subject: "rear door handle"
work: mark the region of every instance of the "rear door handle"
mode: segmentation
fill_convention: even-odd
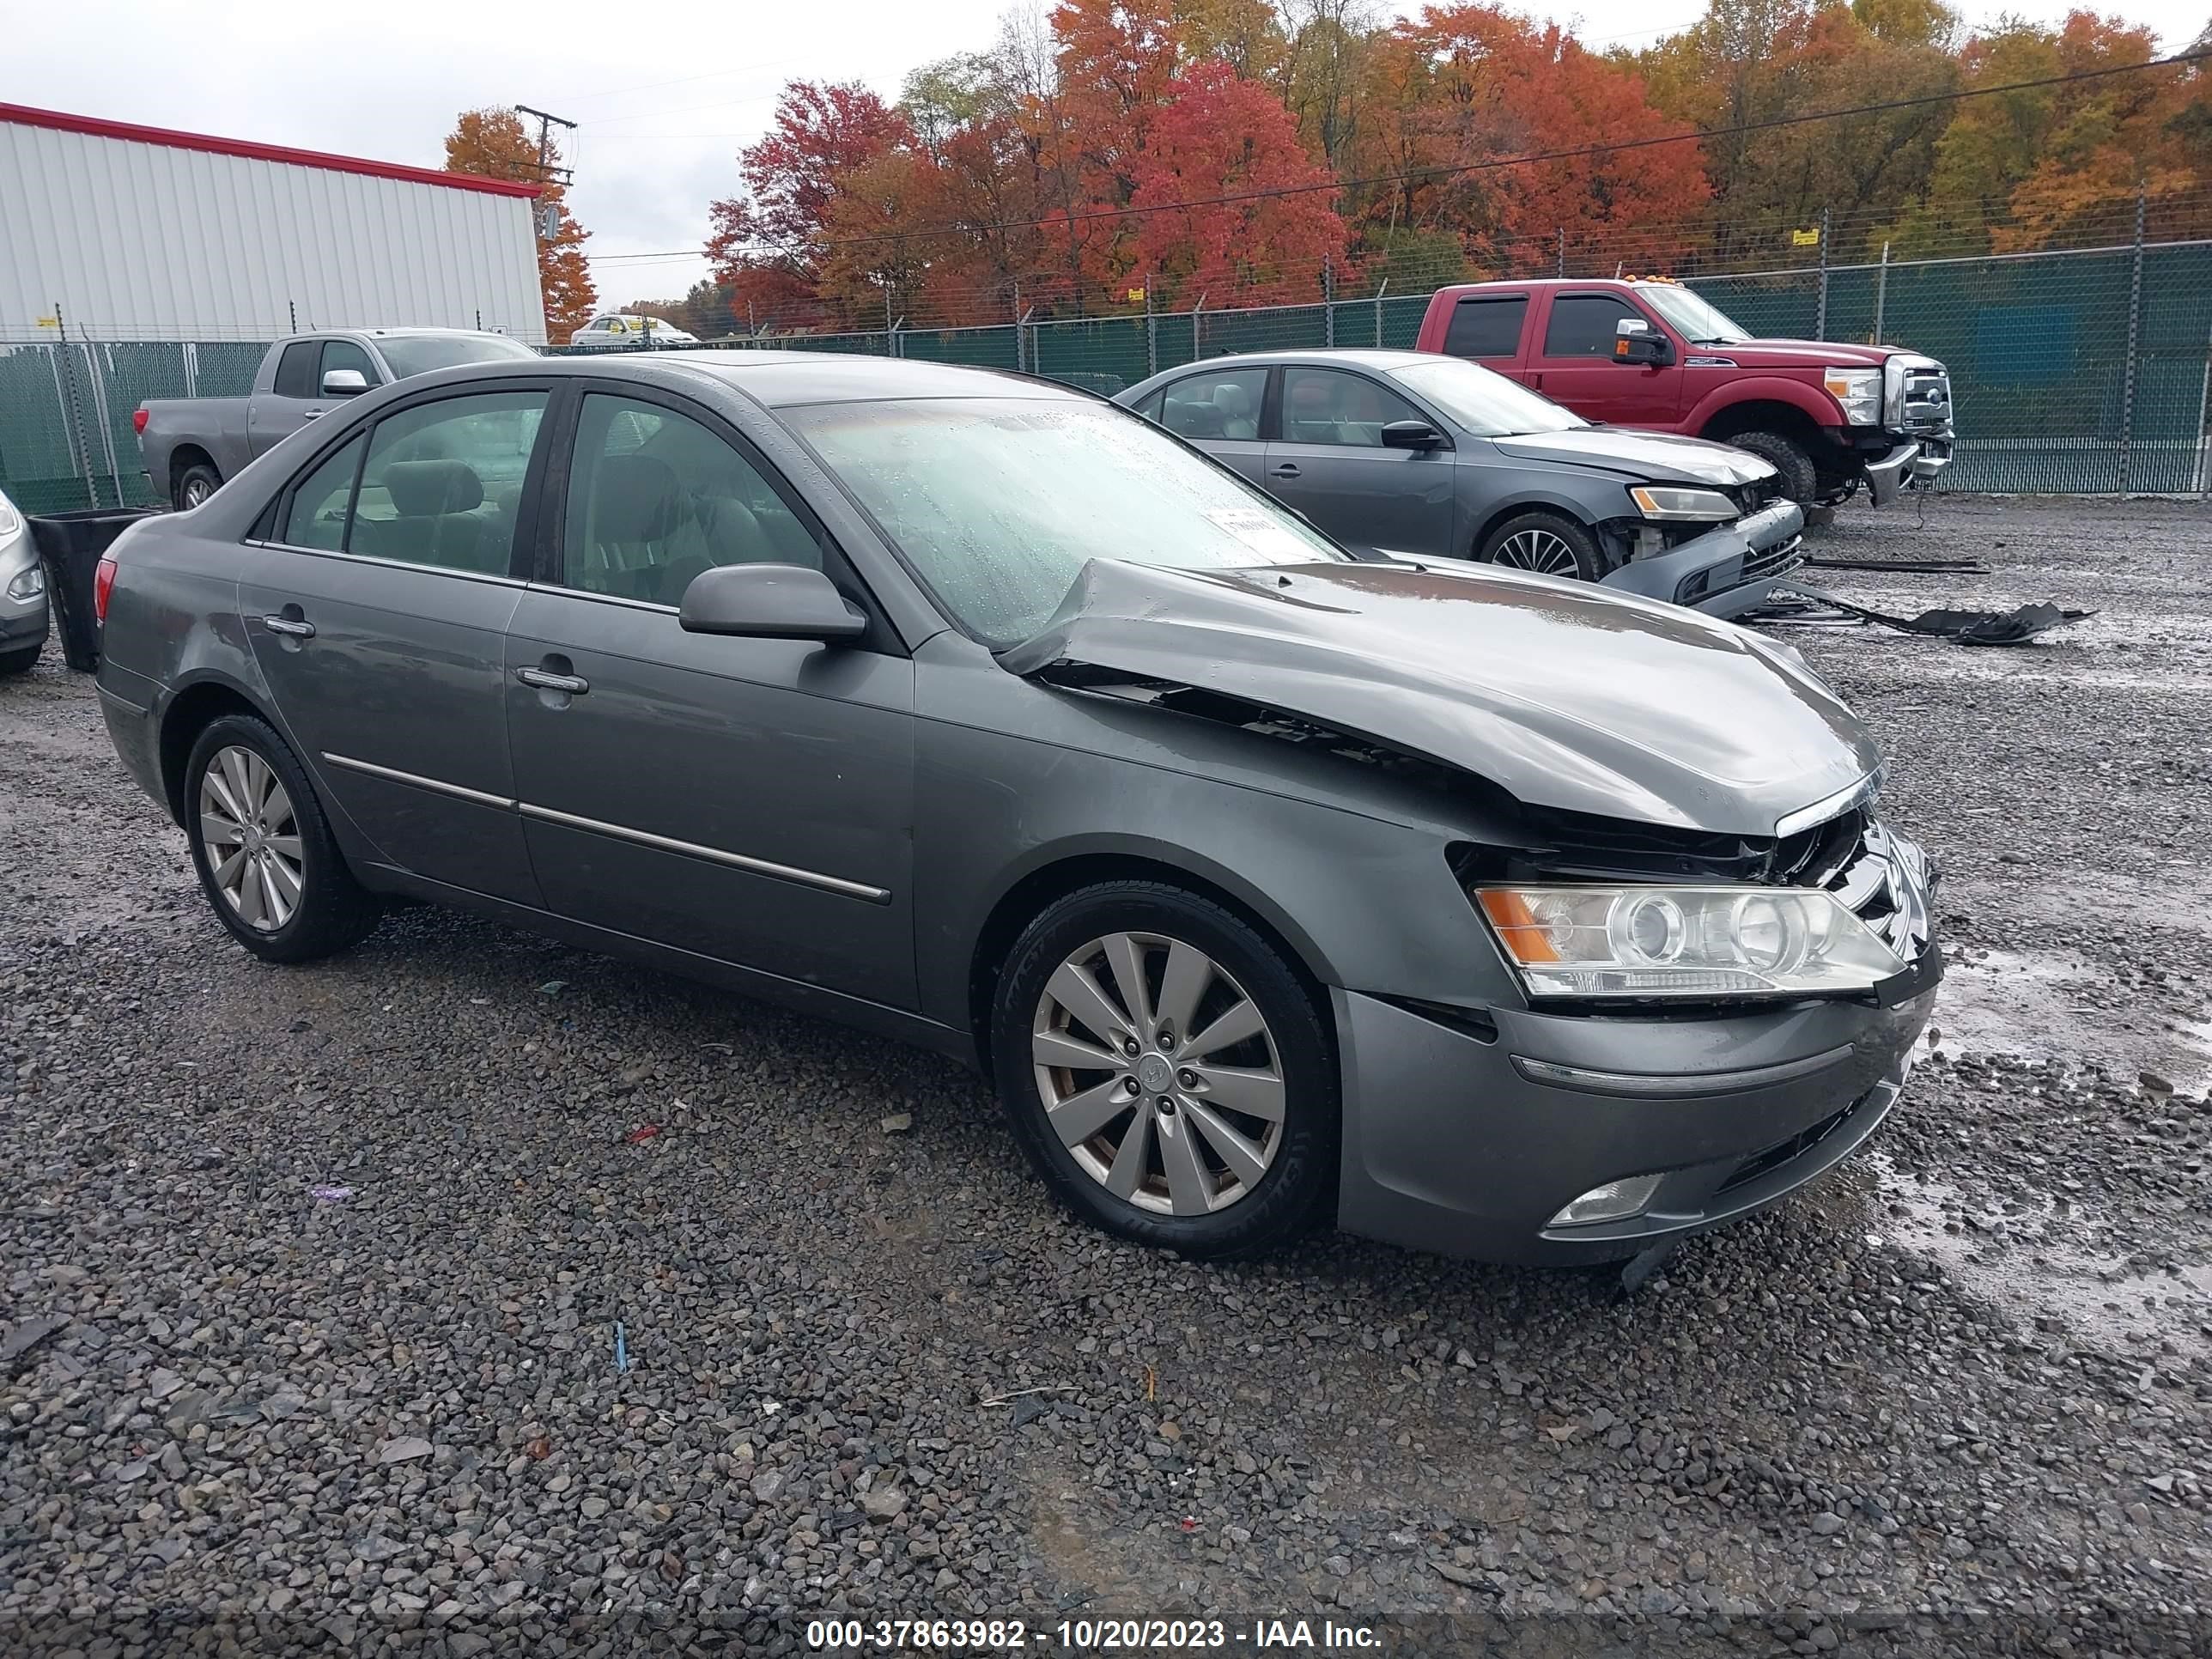
[[[538,668],[526,667],[516,670],[516,677],[520,682],[538,689],[561,692],[574,696],[586,695],[590,689],[588,681],[580,676],[560,673]]]
[[[317,631],[314,624],[308,621],[276,615],[271,615],[262,617],[263,623],[271,633],[298,638],[313,638]]]
[[[1294,479],[1301,476],[1300,470],[1296,465],[1289,463],[1282,463],[1270,469],[1270,476],[1284,479]]]
[[[312,420],[319,417],[326,411],[319,409],[313,409],[303,412],[301,418],[303,422]]]

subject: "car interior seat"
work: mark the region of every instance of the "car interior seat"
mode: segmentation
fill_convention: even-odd
[[[357,550],[376,556],[491,574],[504,572],[512,536],[499,534],[500,523],[478,511],[485,502],[483,484],[477,472],[465,463],[450,459],[391,460],[383,470],[382,482],[396,514],[391,520],[359,520],[356,524]]]
[[[1222,419],[1221,437],[1231,440],[1252,440],[1257,437],[1258,424],[1250,394],[1242,384],[1233,381],[1225,381],[1216,385],[1212,394],[1212,403],[1220,411]]]

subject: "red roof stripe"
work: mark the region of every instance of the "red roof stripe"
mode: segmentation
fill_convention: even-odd
[[[508,196],[535,197],[540,192],[538,185],[406,166],[369,160],[130,124],[0,102],[0,124],[14,124],[156,145]]]

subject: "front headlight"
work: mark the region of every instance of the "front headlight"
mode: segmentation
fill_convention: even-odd
[[[1738,516],[1738,507],[1725,494],[1711,489],[1654,485],[1631,486],[1629,495],[1644,517],[1656,520],[1727,521]]]
[[[1824,890],[1737,885],[1673,887],[1637,886],[1484,886],[1472,893],[1532,998],[1658,998],[1784,994],[1808,995],[1866,991],[1909,966],[1855,915]]]
[[[1881,368],[1833,367],[1824,368],[1824,387],[1840,406],[1848,425],[1869,427],[1880,425],[1883,374]]]
[[[34,562],[16,574],[9,582],[4,591],[7,598],[12,601],[25,602],[40,598],[45,592],[43,572],[40,564]]]
[[[23,521],[21,515],[3,494],[0,494],[0,539],[5,539],[15,535],[23,528]]]

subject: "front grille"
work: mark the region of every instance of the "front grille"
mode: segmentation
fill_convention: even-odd
[[[1800,563],[1801,536],[1793,534],[1765,550],[1754,550],[1745,558],[1741,569],[1741,580],[1745,582],[1780,574]]]
[[[1715,1192],[1716,1197],[1736,1188],[1809,1152],[1848,1121],[1870,1097],[1870,1094],[1854,1100],[1846,1106],[1788,1139],[1748,1158],[1730,1174]]]
[[[1903,384],[1902,426],[1908,434],[1948,434],[1954,426],[1950,383],[1947,370],[1940,365],[1911,368],[1905,372]]]

